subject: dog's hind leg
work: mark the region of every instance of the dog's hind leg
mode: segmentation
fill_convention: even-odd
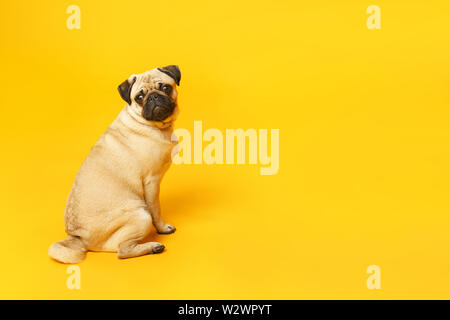
[[[130,218],[117,232],[120,236],[118,240],[118,249],[117,254],[119,258],[130,258],[148,254],[161,253],[164,249],[164,245],[158,242],[153,242],[139,243],[149,234],[152,223],[151,215],[143,207],[130,213]]]
[[[165,248],[162,244],[158,242],[153,242],[139,243],[138,244],[139,240],[131,239],[131,240],[121,243],[119,247],[118,253],[118,257],[121,259],[130,258],[139,256],[149,254],[161,253]]]

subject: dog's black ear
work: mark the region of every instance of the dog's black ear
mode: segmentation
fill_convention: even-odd
[[[179,87],[181,76],[181,75],[179,67],[176,65],[170,65],[160,68],[158,68],[158,70],[168,75],[175,80],[176,83]]]
[[[136,80],[136,77],[134,77],[130,80],[128,79],[123,82],[118,86],[118,90],[122,99],[126,101],[129,104],[131,104],[131,99],[130,95],[132,86]]]

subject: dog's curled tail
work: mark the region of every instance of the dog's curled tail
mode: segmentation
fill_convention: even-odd
[[[81,262],[85,258],[86,254],[86,250],[84,245],[82,241],[79,237],[74,236],[70,236],[65,239],[54,243],[49,247],[48,255],[52,258],[60,262],[69,264]]]

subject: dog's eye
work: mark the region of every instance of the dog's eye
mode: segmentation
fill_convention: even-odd
[[[167,94],[167,95],[171,95],[170,94],[172,90],[172,87],[170,85],[166,84],[160,84],[160,90]]]
[[[144,95],[141,91],[140,94],[139,92],[137,96],[136,94],[135,101],[138,103],[142,103],[142,102],[144,98]]]

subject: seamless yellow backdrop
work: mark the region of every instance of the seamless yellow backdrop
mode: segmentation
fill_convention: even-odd
[[[446,1],[221,1],[22,1],[1,2],[1,95],[0,222],[0,298],[80,299],[99,298],[154,299],[224,299],[409,298],[450,298],[450,199],[450,112],[449,108],[450,64],[450,3]],[[75,174],[94,143],[124,106],[115,87],[131,74],[170,64],[179,64],[182,75],[179,97],[181,113],[175,127],[193,130],[193,120],[202,120],[204,128],[280,129],[280,167],[278,175],[260,176],[258,165],[172,165],[162,185],[162,207],[164,218],[178,228],[174,235],[152,237],[166,246],[165,253],[121,261],[113,253],[90,253],[81,264],[81,290],[68,290],[66,267],[47,258],[48,245],[65,237],[63,211]],[[381,8],[381,30],[368,30],[366,8],[374,3]],[[74,4],[81,8],[81,30],[66,29],[67,7]],[[368,290],[366,268],[375,264],[381,268],[381,290]]]

